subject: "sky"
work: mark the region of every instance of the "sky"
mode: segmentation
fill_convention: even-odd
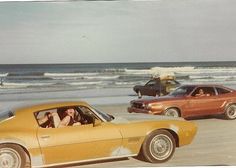
[[[54,63],[87,63],[130,62],[183,62],[206,61],[236,61],[236,0],[183,0],[129,1],[124,0],[120,1],[98,1],[44,2],[0,2],[0,64]]]

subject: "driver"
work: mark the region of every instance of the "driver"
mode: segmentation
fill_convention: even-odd
[[[199,89],[199,91],[195,96],[199,97],[204,96],[209,96],[209,94],[204,93],[204,90],[203,89]]]

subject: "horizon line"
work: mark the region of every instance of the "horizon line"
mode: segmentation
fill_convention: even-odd
[[[234,61],[230,60],[232,61],[191,61],[193,62],[187,61],[179,61],[167,62],[169,61],[165,62],[164,61],[162,62],[100,62],[94,63],[96,62],[86,63],[87,62],[83,63],[74,63],[70,62],[64,63],[21,63],[17,64],[13,63],[12,64],[8,63],[4,64],[0,63],[0,65],[44,65],[42,64],[46,65],[50,64],[50,65],[54,64],[57,65],[74,64],[139,64],[143,63],[147,64],[154,63],[212,63],[229,62],[236,62],[236,60]]]

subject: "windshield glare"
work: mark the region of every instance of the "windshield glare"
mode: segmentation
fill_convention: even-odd
[[[13,112],[8,110],[4,111],[1,111],[0,114],[0,121],[1,121],[5,120],[14,116]]]
[[[186,96],[190,94],[194,88],[193,86],[184,86],[177,88],[177,89],[170,93],[170,95],[175,96]]]
[[[114,118],[113,116],[106,113],[102,112],[101,111],[94,108],[93,108],[102,118],[108,122],[112,121]]]

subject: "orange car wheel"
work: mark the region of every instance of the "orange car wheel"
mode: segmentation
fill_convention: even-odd
[[[167,109],[164,113],[164,115],[169,116],[176,117],[180,117],[180,115],[179,111],[175,108],[171,108]]]
[[[230,105],[226,108],[225,114],[224,112],[225,115],[225,118],[231,120],[232,120],[236,119],[236,104],[232,104]]]
[[[3,168],[25,168],[26,166],[26,154],[23,149],[19,146],[14,144],[0,144],[0,167]]]
[[[165,130],[156,130],[149,134],[145,141],[144,142],[142,148],[142,153],[145,159],[150,162],[153,163],[159,163],[164,162],[170,159],[172,156],[175,150],[176,144],[175,140],[171,133]]]

